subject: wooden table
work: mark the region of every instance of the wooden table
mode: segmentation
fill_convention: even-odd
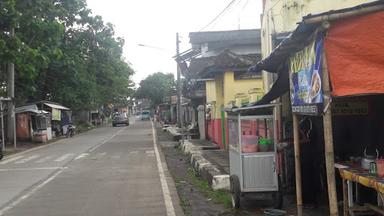
[[[384,178],[379,178],[376,174],[372,174],[365,170],[360,167],[351,165],[348,163],[335,163],[335,167],[339,169],[340,175],[343,180],[343,192],[344,214],[345,216],[350,215],[350,210],[354,208],[353,197],[353,183],[357,183],[366,187],[372,188],[376,190],[378,194],[378,206],[382,206],[382,202],[380,197],[384,195]],[[374,211],[384,215],[384,209],[370,204],[365,204],[364,206]]]

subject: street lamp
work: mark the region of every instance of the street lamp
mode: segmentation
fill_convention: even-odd
[[[167,49],[155,46],[143,44],[140,43],[136,45],[138,45],[138,46],[150,48],[161,50],[168,51]]]

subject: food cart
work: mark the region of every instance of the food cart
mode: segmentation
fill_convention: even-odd
[[[240,197],[247,194],[268,194],[274,201],[273,207],[278,208],[282,206],[282,196],[279,188],[279,184],[276,159],[277,155],[277,136],[274,118],[277,104],[264,105],[232,109],[228,114],[229,150],[230,172],[230,189],[232,197],[232,204],[234,208],[239,208],[240,204]]]

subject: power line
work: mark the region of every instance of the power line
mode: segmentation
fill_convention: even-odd
[[[233,7],[236,7],[240,5],[241,5],[241,4],[243,0],[239,0],[238,2],[237,0],[237,3],[232,5],[230,9],[229,7],[228,10],[224,11],[227,13],[229,13],[229,10],[235,11],[234,10],[236,9]],[[219,20],[215,20],[217,21],[213,23],[210,29],[216,28],[215,27],[219,22],[221,20],[217,19]],[[223,18],[224,14],[225,13],[223,13],[220,18]]]
[[[217,16],[206,25],[198,31],[201,31],[208,27],[210,25],[214,22],[225,12],[233,5],[233,3],[237,1],[238,0],[232,0]]]
[[[241,10],[242,13],[247,5],[248,5],[249,1],[250,0],[247,0],[243,6]]]

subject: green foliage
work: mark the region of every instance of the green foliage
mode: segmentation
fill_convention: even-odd
[[[192,168],[188,168],[188,177],[192,183],[194,185],[209,199],[213,200],[214,202],[223,204],[227,207],[231,207],[231,198],[229,193],[223,190],[218,190],[214,191],[211,186],[209,186],[208,182],[200,179],[197,176],[196,172]]]
[[[172,96],[175,92],[176,86],[173,74],[170,73],[166,74],[160,72],[152,74],[145,79],[140,82],[140,85],[135,94],[135,97],[140,99],[143,98],[151,99],[152,105],[156,105],[162,103],[168,97]]]
[[[122,58],[124,40],[115,36],[113,25],[109,23],[105,24],[100,16],[92,16],[90,11],[87,7],[85,0],[1,0],[0,5],[0,64],[5,65],[9,62],[15,63],[15,94],[17,103],[23,103],[29,100],[50,100],[62,103],[76,110],[97,108],[104,104],[125,104],[133,93],[133,84],[131,80],[134,71]],[[4,91],[6,68],[0,66],[0,93]],[[14,28],[15,35],[11,36],[11,28]]]

